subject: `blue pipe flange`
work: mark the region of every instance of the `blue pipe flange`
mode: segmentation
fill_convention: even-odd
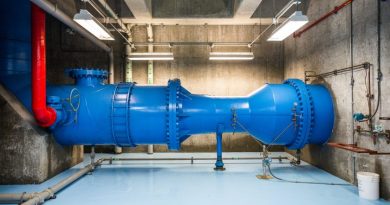
[[[134,85],[134,83],[120,83],[116,85],[116,86],[112,100],[112,113],[111,117],[112,127],[112,133],[113,139],[116,144],[120,146],[130,146],[132,147],[136,145],[132,141],[130,134],[130,120],[129,116],[130,108],[130,99]]]
[[[296,79],[288,79],[283,83],[289,85],[293,87],[296,91],[298,100],[297,111],[297,117],[298,115],[297,124],[298,128],[296,138],[291,144],[287,145],[288,149],[300,149],[304,147],[307,143],[312,134],[312,130],[314,126],[314,106],[312,98],[310,92],[307,87],[305,83],[300,80]]]
[[[179,133],[179,118],[177,110],[178,108],[178,101],[180,90],[181,84],[180,86],[180,81],[179,79],[175,79],[173,80],[169,80],[167,88],[167,139],[168,149],[173,150],[179,150],[180,148]]]
[[[313,130],[316,122],[315,121],[315,112],[313,98],[310,89],[310,87],[305,85],[307,92],[307,94],[309,99],[310,109],[310,119],[309,126],[310,124],[308,139],[306,142],[308,144],[311,139],[313,134]],[[302,81],[299,82],[303,83]],[[306,144],[302,145],[305,146],[305,145]]]
[[[72,69],[66,69],[65,71],[68,75],[68,76],[73,78],[76,79],[86,77],[93,77],[101,79],[107,79],[108,77],[108,71],[100,69],[87,69],[79,68],[76,68]]]
[[[47,99],[47,105],[55,109],[55,111],[57,115],[55,123],[49,128],[54,129],[58,123],[61,123],[66,117],[66,113],[63,108],[63,104],[61,102],[61,98],[58,96],[48,96]]]
[[[177,105],[177,119],[180,125],[181,120],[189,116],[187,114],[183,112],[183,102],[186,101],[190,101],[192,100],[190,96],[192,95],[189,91],[184,88],[185,87],[180,86],[178,96],[179,94]],[[180,139],[179,145],[184,141],[190,137],[190,136],[189,132],[191,131],[182,127],[179,127],[179,141]]]

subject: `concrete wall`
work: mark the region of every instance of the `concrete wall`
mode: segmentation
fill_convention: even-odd
[[[55,142],[53,137],[44,130],[35,126],[34,120],[32,116],[13,94],[8,92],[4,86],[0,82],[0,177],[0,184],[40,183],[62,171],[69,168],[82,160],[83,154],[83,148],[79,146],[75,147],[62,147]],[[29,64],[17,63],[13,63],[19,60],[22,62],[29,60],[29,52],[25,53],[23,47],[16,49],[11,46],[4,45],[13,45],[12,41],[17,41],[28,44],[30,42],[29,33],[30,26],[26,26],[30,21],[28,17],[30,16],[30,1],[13,1],[13,3],[3,3],[1,6],[2,10],[1,13],[9,16],[6,18],[2,18],[2,25],[13,25],[14,27],[7,28],[9,32],[2,32],[1,37],[2,46],[1,57],[5,66],[3,69],[22,70],[29,70],[31,67],[20,67],[23,66],[29,66]],[[10,19],[15,19],[9,17],[10,11],[17,11],[23,13],[16,21],[9,22]],[[14,56],[20,56],[15,59]],[[15,26],[17,30],[15,33]]]
[[[48,16],[47,23],[47,72],[48,82],[52,84],[56,84],[73,83],[73,79],[69,77],[65,74],[65,70],[71,68],[96,68],[108,70],[109,64],[109,60],[108,53],[99,48],[89,41],[73,31],[69,28],[52,17]],[[115,82],[123,82],[124,54],[124,43],[120,37],[120,36],[114,33],[116,41],[106,43],[113,48],[114,52]]]
[[[40,183],[66,169],[80,162],[83,156],[83,146],[63,147],[56,143],[53,137],[40,128],[34,126],[23,118],[26,113],[29,114],[27,110],[23,111],[15,109],[15,105],[19,103],[16,99],[12,102],[6,100],[0,94],[0,171],[0,184],[33,184]],[[20,103],[19,107],[24,107]]]
[[[166,85],[168,79],[180,78],[184,87],[194,93],[231,96],[236,95],[246,95],[266,83],[280,83],[283,78],[283,49],[282,44],[267,44],[263,42],[253,48],[256,57],[254,61],[230,62],[212,62],[208,60],[209,46],[182,46],[172,48],[176,59],[171,62],[155,62],[154,69],[154,84]],[[1,99],[0,144],[0,167],[2,171],[0,177],[0,183],[39,183],[80,161],[82,157],[83,147],[63,147],[57,144],[52,137],[45,132],[32,126],[21,117],[19,112],[15,111],[6,100]],[[49,83],[54,84],[73,83],[72,79],[64,75],[67,68],[95,68],[108,69],[108,55],[88,41],[49,15],[47,15],[47,78]],[[159,42],[175,41],[180,42],[250,42],[260,31],[259,26],[154,26],[154,41]],[[249,136],[244,134],[226,134],[223,141],[224,151],[259,151],[261,146]],[[124,81],[125,44],[122,38],[114,32],[116,41],[106,43],[113,47],[115,63],[115,82]],[[210,135],[192,136],[184,143],[182,151],[215,151],[215,135]],[[141,84],[147,83],[147,62],[134,62],[133,69],[133,80]],[[57,4],[58,8],[64,11],[71,17],[77,12],[79,5],[74,0],[68,0]],[[147,42],[145,26],[134,27],[134,41],[141,42]],[[213,51],[249,51],[246,47],[238,47],[222,48],[218,47]],[[142,146],[134,149],[128,149],[124,151],[145,151],[146,147]],[[155,151],[167,151],[166,146],[158,146]],[[167,47],[157,47],[155,51],[166,51]],[[138,51],[146,50],[146,47],[138,47]]]
[[[171,48],[176,60],[165,62],[162,61],[154,63],[154,83],[160,85],[166,85],[169,79],[180,78],[183,86],[193,93],[225,96],[246,95],[255,90],[266,83],[280,83],[283,78],[283,63],[281,59],[283,49],[281,44],[269,44],[262,42],[253,46],[253,51],[256,57],[254,61],[212,61],[208,60],[208,55],[211,49],[207,46],[176,46]],[[153,26],[154,38],[155,42],[250,42],[259,32],[259,26]],[[259,144],[246,134],[225,134],[223,140],[224,151],[258,151],[260,148]],[[200,135],[191,137],[182,144],[182,151],[186,152],[197,151],[211,151],[215,150],[215,135]],[[133,62],[133,80],[140,84],[147,84],[147,62]],[[146,26],[138,26],[134,28],[134,42],[147,42]],[[212,51],[249,51],[248,47],[215,47]],[[155,47],[155,51],[169,51],[169,47]],[[147,47],[137,47],[136,52],[146,51]],[[157,151],[165,151],[166,147],[156,147]],[[141,147],[135,150],[144,151],[146,147]]]
[[[351,29],[351,5],[345,8],[302,35],[300,38],[290,38],[285,41],[285,78],[293,77],[303,79],[305,71],[311,70],[320,73],[351,66],[351,54],[354,66],[368,61],[373,64],[373,76],[371,80],[374,91],[373,108],[378,99],[376,82],[378,63],[378,35],[377,31],[378,21],[377,1],[367,0],[355,0],[352,7],[352,33]],[[360,125],[367,129],[366,123],[353,123],[352,118],[353,112],[368,113],[364,71],[356,71],[354,75],[355,85],[353,89],[354,105],[352,101],[351,73],[344,74],[326,78],[321,81],[327,85],[334,95],[335,111],[336,120],[331,142],[348,143],[355,143],[359,146],[383,152],[390,152],[390,146],[384,138],[378,138],[376,145],[369,136],[352,132],[355,125]],[[390,199],[390,161],[388,157],[363,154],[356,154],[339,149],[326,146],[308,146],[303,151],[303,159],[355,184],[354,175],[359,171],[372,171],[381,174],[381,196]],[[381,1],[383,23],[381,27],[381,68],[383,73],[381,105],[374,121],[377,124],[382,124],[386,129],[390,130],[390,121],[378,121],[378,116],[390,116],[389,102],[390,70],[390,35],[390,21],[390,1]],[[345,1],[342,0],[332,1],[310,0],[308,7],[308,17],[312,21]],[[353,37],[353,42],[351,45],[351,33]]]
[[[154,84],[161,85],[166,85],[169,79],[180,78],[183,86],[187,88],[190,92],[203,94],[232,96],[237,95],[246,95],[255,90],[266,83],[280,83],[283,78],[282,44],[268,44],[264,42],[260,42],[253,47],[253,51],[256,57],[254,61],[235,61],[231,62],[209,61],[207,56],[211,49],[207,46],[176,46],[171,49],[175,57],[175,61],[159,61],[154,63]],[[49,81],[53,83],[71,83],[73,80],[63,75],[65,69],[75,67],[87,67],[107,69],[108,65],[107,55],[81,37],[68,31],[65,26],[53,19],[48,22],[50,29],[48,36],[50,43],[48,47],[49,51],[48,68]],[[260,31],[259,26],[153,26],[154,42],[250,42]],[[260,151],[260,145],[249,136],[244,134],[227,134],[224,138],[224,150],[229,151]],[[213,151],[215,147],[215,135],[201,135],[192,137],[183,143],[182,151]],[[124,81],[124,43],[120,37],[116,35],[116,41],[109,44],[114,48],[115,60],[115,82]],[[139,84],[147,84],[147,61],[143,62],[133,62],[133,80]],[[147,32],[145,26],[137,26],[133,28],[133,42],[147,42]],[[249,51],[248,47],[216,47],[212,51]],[[124,150],[131,152],[141,152],[146,151],[146,146],[141,146]],[[154,47],[155,51],[168,52],[170,47]],[[142,52],[147,50],[147,46],[137,46],[136,52]],[[156,151],[167,151],[166,146],[156,146]],[[110,147],[100,148],[96,151],[113,151]]]
[[[176,61],[168,62],[154,62],[154,84],[165,85],[169,79],[180,78],[183,86],[193,93],[216,95],[246,95],[266,83],[280,83],[283,78],[283,49],[282,44],[269,44],[264,41],[255,45],[253,49],[256,57],[254,61],[240,62],[212,62],[208,60],[209,46],[181,46],[172,48]],[[53,18],[48,18],[47,23],[48,58],[47,62],[49,83],[57,84],[68,83],[73,83],[73,80],[64,75],[64,69],[78,67],[108,69],[108,58],[107,54],[82,37]],[[259,26],[153,26],[154,42],[251,42],[260,31]],[[260,145],[248,135],[238,134],[225,134],[223,142],[225,151],[260,151]],[[115,82],[122,82],[126,79],[124,75],[125,57],[125,42],[116,32],[112,32],[117,40],[105,42],[114,49],[115,67]],[[181,151],[215,151],[215,135],[202,135],[192,137],[185,141]],[[147,62],[133,62],[133,80],[140,84],[147,84]],[[73,0],[58,1],[50,0],[60,9],[70,16],[78,12],[78,8],[83,8],[79,1]],[[138,42],[147,42],[147,32],[145,26],[134,26],[133,31],[133,41]],[[218,47],[212,51],[249,51],[247,47]],[[134,148],[124,150],[134,152],[146,152],[146,146],[141,146]],[[114,147],[97,147],[97,151],[112,152]],[[169,51],[169,47],[155,47],[155,51]],[[156,151],[167,151],[166,146],[156,146]],[[147,47],[137,47],[136,52],[146,51]],[[87,4],[87,9],[97,16],[92,8]],[[84,150],[89,153],[89,147]],[[167,8],[168,13],[173,12]]]
[[[26,121],[18,110],[13,109],[14,104],[19,104],[18,100],[14,100],[11,104],[1,97],[0,102],[0,169],[2,170],[0,174],[0,184],[35,183],[39,183],[80,162],[83,158],[83,146],[64,147],[56,143],[53,137],[44,130],[38,128]],[[65,69],[78,67],[101,68],[108,69],[108,54],[95,46],[90,42],[79,35],[49,15],[46,15],[47,59],[47,75],[48,83],[54,84],[73,83],[72,79],[65,76]],[[115,67],[118,68],[117,82],[122,81],[123,75],[122,70],[124,45],[119,36],[115,36],[118,40],[111,46],[115,49],[114,57],[118,61],[115,61]],[[66,12],[69,16],[73,16],[77,10],[77,6],[76,1],[68,0],[58,4],[58,8]],[[23,4],[30,3],[29,1],[24,1]]]
[[[263,41],[253,46],[253,51],[256,57],[254,61],[220,62],[213,62],[208,60],[208,54],[211,49],[207,46],[176,46],[171,49],[175,57],[175,61],[161,62],[154,62],[154,84],[161,85],[166,85],[169,79],[180,78],[183,86],[187,88],[190,92],[203,94],[232,96],[237,95],[246,95],[258,88],[266,83],[280,83],[283,78],[283,48],[281,43],[270,44]],[[64,75],[64,70],[68,68],[81,67],[108,69],[108,57],[106,53],[53,18],[49,18],[46,27],[50,29],[47,34],[48,44],[48,82],[56,84],[71,83],[74,81]],[[153,26],[154,42],[251,42],[260,31],[260,26]],[[223,141],[225,151],[259,151],[261,146],[249,136],[242,134],[226,134]],[[122,82],[126,79],[124,75],[125,59],[125,46],[124,41],[116,32],[112,32],[115,36],[116,41],[108,41],[107,44],[113,47],[115,62],[115,82]],[[215,151],[215,135],[202,135],[192,137],[183,143],[181,151]],[[147,61],[143,62],[133,62],[133,80],[140,84],[147,84]],[[74,15],[80,5],[72,0],[58,2],[58,7],[64,11],[70,16]],[[133,31],[133,42],[147,42],[147,35],[146,26],[134,26]],[[249,51],[248,47],[216,47],[212,51]],[[131,152],[146,152],[146,145],[124,150]],[[98,147],[97,151],[112,152],[114,147]],[[155,51],[169,52],[169,47],[154,47]],[[137,46],[136,52],[147,51],[147,46]],[[156,146],[156,151],[167,151],[166,146]],[[90,148],[86,147],[87,153]]]

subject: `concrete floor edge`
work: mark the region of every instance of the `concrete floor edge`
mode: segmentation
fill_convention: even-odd
[[[231,204],[258,204],[259,200],[272,204],[288,203],[293,204],[327,204],[331,203],[356,205],[389,204],[385,200],[375,201],[370,201],[358,198],[357,187],[353,186],[336,186],[301,184],[295,184],[282,182],[275,179],[267,180],[258,180],[255,175],[261,173],[261,160],[225,160],[226,172],[214,172],[214,160],[200,161],[195,160],[193,164],[189,161],[114,161],[112,165],[104,164],[96,169],[92,174],[85,176],[58,193],[57,198],[46,202],[46,204],[146,204],[154,203],[159,204],[214,204],[218,203]],[[304,162],[298,167],[290,165],[286,159],[281,162],[275,159],[272,163],[272,169],[275,175],[283,178],[301,181],[320,181],[340,183],[345,181],[311,165]],[[90,163],[89,155],[86,155],[83,162],[65,171],[43,183],[34,185],[0,185],[0,193],[31,192],[40,191],[56,183]],[[156,153],[152,155],[141,153],[128,153],[119,155],[105,154],[97,154],[96,159],[111,157],[132,158],[182,158],[186,157],[203,158],[215,157],[215,153]],[[224,157],[260,157],[261,153],[247,152],[233,153],[224,153]],[[272,152],[271,157],[292,157],[288,153],[280,152]],[[193,200],[194,194],[198,195],[197,200]],[[279,197],[281,192],[286,197]],[[239,186],[241,191],[236,191]]]

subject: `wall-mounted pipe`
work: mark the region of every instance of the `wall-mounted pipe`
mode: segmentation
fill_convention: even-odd
[[[108,55],[109,59],[109,84],[113,84],[115,83],[114,80],[115,82],[114,78],[115,80],[114,75],[115,71],[114,70],[114,56],[113,49],[111,48]]]
[[[322,16],[320,18],[309,24],[301,30],[294,33],[294,38],[300,37],[301,35],[315,26],[329,17],[333,15],[339,13],[337,12],[347,6],[353,2],[353,0],[348,0],[346,1],[338,6],[337,5],[334,9]]]
[[[44,11],[37,6],[32,3],[31,11],[32,19],[32,109],[34,116],[37,121],[38,125],[44,127],[48,127],[54,124],[56,120],[57,116],[56,111],[52,108],[46,105],[46,48],[45,15]]]
[[[125,58],[126,64],[125,71],[125,82],[129,82],[128,83],[133,81],[132,74],[132,61],[127,57],[131,55],[132,49],[131,45],[126,45],[126,54]],[[133,42],[132,38],[131,29],[133,26],[134,25],[128,24],[127,26],[130,33],[128,35],[128,40],[129,42]]]
[[[114,80],[115,82],[114,73],[115,73],[114,68],[114,58],[113,49],[111,49],[109,53],[109,78],[108,82],[109,84],[113,84],[115,83]],[[114,147],[114,151],[117,155],[118,154],[122,153],[122,147],[116,146]]]
[[[154,75],[153,77],[154,72],[153,65],[153,60],[150,60],[148,61],[147,84],[151,84],[155,83],[153,81]],[[147,35],[148,41],[149,43],[153,43],[154,39],[153,38],[153,31],[152,26],[153,25],[149,24],[147,26]],[[152,53],[154,50],[153,44],[149,44],[148,47],[148,52]]]
[[[132,76],[132,61],[127,57],[131,55],[132,50],[132,46],[130,44],[126,44],[125,51],[126,52],[125,59],[125,82],[127,82],[129,83],[133,81]],[[129,24],[127,26],[128,33],[127,34],[128,38],[127,40],[128,42],[132,42],[132,38],[131,29],[133,25]],[[118,154],[122,153],[122,147],[118,146],[117,146],[114,147],[114,151],[117,155]]]
[[[40,192],[28,193],[3,194],[0,194],[0,203],[4,203],[5,202],[10,203],[17,202],[21,204],[22,205],[32,205],[41,204],[45,202],[44,201],[49,199],[54,198],[55,194],[70,184],[74,182],[89,172],[93,171],[93,169],[97,166],[101,165],[104,160],[105,159],[101,159],[96,162],[92,164],[90,164],[81,169],[69,177],[50,187]]]
[[[153,82],[154,76],[154,67],[153,60],[149,60],[148,63],[147,82],[150,86],[151,85],[155,82]],[[151,24],[148,24],[147,27],[147,32],[148,42],[151,43],[154,41],[153,38],[153,29]],[[152,144],[151,144],[147,146],[147,153],[149,154],[153,154],[154,150],[154,148]],[[148,47],[148,52],[150,52],[150,53],[154,51],[154,48],[152,44],[149,44]]]
[[[69,27],[74,30],[87,39],[91,41],[97,46],[107,52],[108,52],[112,49],[111,48],[87,31],[74,21],[56,6],[51,3],[47,0],[29,0],[51,15]]]

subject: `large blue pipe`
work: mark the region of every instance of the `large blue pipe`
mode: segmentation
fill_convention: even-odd
[[[248,132],[258,140],[266,144],[284,145],[291,149],[298,149],[307,144],[321,144],[327,141],[331,133],[333,124],[333,108],[331,96],[325,87],[321,85],[305,85],[302,81],[294,79],[287,80],[284,84],[267,84],[249,95],[242,97],[220,97],[192,94],[182,87],[179,80],[170,80],[167,86],[142,86],[131,83],[124,83],[109,85],[103,83],[107,76],[107,72],[102,70],[73,69],[67,72],[71,77],[75,78],[76,85],[48,86],[48,104],[57,110],[57,122],[51,129],[58,142],[64,145],[80,144],[85,145],[108,145],[133,146],[145,144],[167,144],[170,150],[178,150],[181,143],[190,136],[196,134],[219,132]],[[30,95],[29,89],[23,89],[16,91],[22,99]]]
[[[107,77],[107,72],[102,70],[84,69],[74,69],[68,71],[68,75],[76,80],[74,85],[47,86],[48,105],[57,110],[57,123],[50,128],[57,141],[64,145],[73,145],[77,144],[88,145],[107,145],[134,146],[144,144],[167,144],[169,149],[178,150],[183,141],[193,134],[233,132],[248,132],[256,139],[266,144],[284,145],[291,149],[299,149],[308,144],[321,144],[327,141],[331,134],[333,126],[333,105],[331,97],[327,89],[321,85],[307,85],[296,79],[290,79],[281,84],[267,84],[249,95],[241,97],[217,97],[192,94],[180,85],[180,80],[170,80],[167,86],[142,86],[131,83],[122,83],[108,86],[103,83]],[[0,80],[11,91],[31,110],[30,53],[31,47],[29,42],[30,28],[25,18],[29,19],[29,3],[17,4],[7,0],[7,9],[13,8],[11,4],[18,8],[17,16],[21,18],[19,23],[13,18],[2,18],[10,28],[1,30],[0,41],[2,48],[0,62]]]

